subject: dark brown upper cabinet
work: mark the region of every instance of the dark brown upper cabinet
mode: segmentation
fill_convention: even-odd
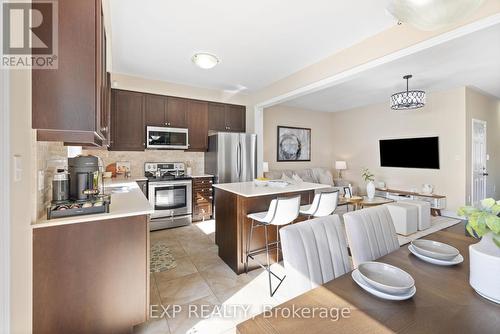
[[[144,151],[145,149],[145,100],[145,95],[141,93],[118,90],[113,90],[112,95],[112,138],[110,150],[119,151]]]
[[[237,105],[226,105],[226,112],[225,114],[227,130],[234,132],[246,132],[246,107]]]
[[[101,0],[88,1],[58,0],[58,30],[59,34],[58,57],[58,68],[53,70],[39,69],[32,69],[32,127],[37,130],[37,139],[41,141],[59,141],[86,146],[106,146],[109,142],[110,129],[109,124],[109,82],[106,71],[106,37],[104,29]]]
[[[188,100],[183,98],[170,97],[150,94],[144,94],[146,98],[146,126],[152,126],[182,128],[187,128],[187,122]]]
[[[209,114],[209,130],[218,131],[225,131],[227,130],[225,120],[225,105],[221,103],[214,103],[210,102],[208,106]]]
[[[233,105],[218,103],[209,103],[209,130],[215,131],[234,132],[246,132],[246,110],[245,106]]]
[[[188,104],[187,121],[189,133],[189,151],[198,151],[202,152],[208,150],[208,124],[209,120],[208,115],[208,103],[203,101],[188,100]]]
[[[163,96],[157,95],[145,94],[146,107],[145,111],[146,123],[147,126],[159,126],[157,127],[167,126],[166,114],[167,102],[167,98]]]
[[[187,120],[188,100],[183,98],[171,97],[167,97],[166,120],[166,126],[170,127],[181,128],[187,128]]]

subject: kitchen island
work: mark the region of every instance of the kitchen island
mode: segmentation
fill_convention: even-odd
[[[215,237],[219,249],[218,253],[220,258],[238,274],[244,273],[245,253],[251,220],[246,217],[251,213],[267,211],[272,200],[278,197],[287,197],[301,195],[301,205],[312,203],[315,191],[327,189],[331,186],[306,182],[294,183],[282,188],[266,186],[257,186],[252,182],[244,182],[240,183],[215,184],[215,218],[216,222]],[[250,249],[258,249],[264,247],[264,230],[255,228]],[[276,228],[271,227],[269,231],[270,241],[276,241]],[[255,261],[249,261],[249,271],[259,267]],[[256,257],[261,261],[265,261],[265,254]],[[272,252],[271,260],[276,261],[276,254]]]
[[[133,326],[147,320],[149,301],[149,216],[154,210],[135,181],[131,179],[118,180],[114,179],[104,192],[111,193],[111,201],[109,213],[96,214],[48,220],[42,219],[32,225],[33,233],[33,333],[130,333]]]

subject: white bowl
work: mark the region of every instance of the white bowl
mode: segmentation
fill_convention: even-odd
[[[440,242],[429,240],[421,239],[419,240],[415,240],[411,242],[415,250],[422,255],[436,259],[443,260],[452,260],[460,254],[457,249],[449,245]]]
[[[366,262],[359,265],[357,269],[358,269],[363,279],[369,284],[380,291],[390,294],[402,294],[407,293],[415,286],[415,282],[411,275],[404,271],[394,266],[388,264],[377,262]]]
[[[253,181],[256,186],[267,186],[269,181],[267,180],[262,180],[254,179],[254,181]]]
[[[270,180],[272,181],[268,181],[268,186],[274,188],[284,188],[290,185],[290,183],[286,181],[278,180]]]

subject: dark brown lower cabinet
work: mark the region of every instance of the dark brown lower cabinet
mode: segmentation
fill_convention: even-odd
[[[200,221],[204,220],[211,219],[213,215],[213,177],[194,177],[193,180],[193,221]]]
[[[33,232],[33,333],[49,334],[58,333],[90,333],[94,334],[121,333],[130,333],[133,326],[147,320],[149,300],[149,235],[148,216],[135,216],[122,218],[50,227],[36,228]]]

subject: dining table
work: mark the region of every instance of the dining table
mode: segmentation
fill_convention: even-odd
[[[411,254],[407,244],[375,261],[395,266],[409,273],[415,280],[416,294],[406,301],[390,301],[378,298],[365,291],[354,282],[350,272],[264,312],[239,324],[236,331],[241,334],[282,334],[304,333],[308,334],[353,333],[488,333],[500,333],[500,306],[478,295],[469,284],[469,245],[476,243],[476,239],[466,235],[464,223],[462,222],[454,226],[428,235],[425,239],[437,241],[451,245],[459,250],[464,259],[462,263],[452,266],[438,266],[421,260]],[[327,316],[319,310],[330,310]]]

